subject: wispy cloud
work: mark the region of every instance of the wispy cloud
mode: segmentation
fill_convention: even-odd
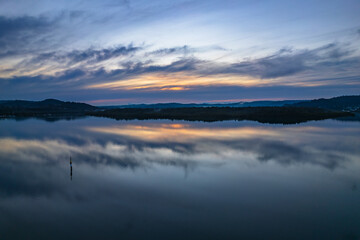
[[[233,74],[246,75],[254,77],[266,79],[269,78],[276,78],[294,75],[307,70],[315,70],[320,67],[335,67],[344,62],[350,63],[348,58],[351,52],[346,46],[338,43],[331,43],[315,49],[296,50],[284,48],[275,53],[265,57],[229,64],[210,63],[210,67],[202,72],[206,74]],[[360,61],[360,57],[351,58],[352,66]]]
[[[357,67],[360,62],[360,57],[356,56],[351,56],[351,51],[347,47],[340,44],[329,44],[318,48],[309,50],[302,50],[282,49],[275,53],[265,57],[233,63],[224,63],[198,59],[193,57],[189,58],[183,58],[166,65],[144,64],[140,62],[123,64],[123,68],[107,72],[102,72],[104,82],[91,86],[92,87],[120,89],[132,86],[139,89],[148,88],[174,87],[178,84],[179,87],[199,85],[228,85],[249,86],[274,84],[278,85],[285,84],[300,84],[298,77],[295,83],[283,78],[293,77],[305,73],[317,74],[318,79],[325,71],[332,72],[336,71],[350,74],[360,77]],[[314,84],[315,79],[308,81],[302,83],[309,85]],[[315,84],[325,84],[325,82],[318,82]],[[343,75],[344,79],[349,76]]]
[[[195,51],[195,49],[190,47],[186,45],[185,45],[181,47],[165,48],[160,49],[147,53],[147,55],[156,55],[161,56],[165,55],[180,54],[186,55],[187,54]]]
[[[110,48],[106,48],[100,49],[90,48],[83,50],[75,50],[68,52],[59,51],[57,52],[49,52],[40,54],[28,60],[25,60],[19,65],[26,66],[37,64],[45,64],[50,61],[55,62],[61,64],[66,64],[67,66],[72,65],[77,63],[88,64],[92,64],[97,63],[121,56],[127,56],[136,52],[142,48],[140,47],[134,47],[132,44],[127,46],[119,46]]]
[[[64,10],[58,13],[54,14],[45,13],[37,16],[20,15],[22,16],[0,16],[0,59],[6,60],[6,58],[10,58],[15,56],[21,59],[28,57],[29,55],[34,56],[42,54],[47,51],[52,50],[59,50],[59,48],[66,46],[71,38],[66,31],[65,24],[74,24],[74,21],[84,17],[84,12],[80,11],[68,11]]]
[[[9,78],[3,78],[0,84],[2,89],[27,89],[35,94],[43,93],[54,94],[50,89],[59,88],[65,91],[75,91],[84,95],[89,91],[101,93],[108,95],[112,92],[117,100],[116,93],[123,95],[127,99],[133,99],[137,92],[138,96],[148,96],[152,95],[165,96],[159,92],[171,92],[178,91],[182,92],[184,98],[195,96],[202,99],[207,94],[217,96],[210,100],[223,99],[227,96],[235,99],[239,99],[239,93],[245,98],[251,98],[251,94],[244,94],[245,88],[252,89],[254,99],[277,95],[275,89],[287,88],[289,92],[293,91],[291,87],[309,87],[315,89],[320,86],[329,86],[329,94],[333,92],[332,86],[336,86],[339,90],[351,85],[354,91],[359,88],[360,75],[358,67],[360,63],[360,58],[352,53],[347,44],[333,43],[316,48],[299,50],[288,48],[284,48],[274,53],[264,57],[231,63],[204,60],[194,57],[183,57],[168,64],[158,64],[152,61],[127,61],[128,57],[135,59],[137,54],[141,55],[142,48],[131,45],[104,49],[87,49],[83,51],[57,52],[40,55],[26,63],[28,67],[41,62],[45,64],[51,61],[64,65],[65,69],[50,75],[43,74],[28,76],[16,76]],[[117,60],[120,65],[114,69],[105,69],[101,63],[113,58]],[[260,88],[268,92],[263,96],[257,93]],[[223,90],[229,94],[222,94]]]
[[[35,44],[41,44],[39,43],[46,40],[42,37],[53,28],[56,23],[56,20],[51,20],[44,16],[36,17],[29,16],[13,17],[8,17],[0,16],[0,57],[4,57],[20,53],[26,49],[28,45]]]

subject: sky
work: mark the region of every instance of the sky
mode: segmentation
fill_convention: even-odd
[[[161,0],[146,1],[142,0],[0,0],[0,100],[10,99],[39,100],[54,98],[66,101],[79,101],[97,105],[168,102],[196,103],[205,102],[231,102],[261,100],[305,99],[360,94],[360,0],[354,0],[231,0],[175,0],[171,1]]]

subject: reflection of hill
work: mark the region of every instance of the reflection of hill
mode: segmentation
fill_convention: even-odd
[[[16,121],[24,121],[29,119],[33,119],[42,120],[48,122],[55,122],[63,120],[69,121],[73,120],[77,120],[86,118],[86,115],[82,114],[38,114],[40,115],[30,116],[32,115],[24,116],[11,116],[11,119],[13,119]],[[5,118],[1,118],[0,116],[0,120],[8,118],[7,117],[6,115]]]
[[[351,113],[328,110],[316,108],[288,107],[255,107],[241,108],[219,107],[210,107],[208,108],[179,108],[157,109],[112,109],[90,113],[90,115],[97,116],[128,120],[133,119],[137,119],[141,120],[148,119],[164,119],[179,120],[202,121],[206,121],[239,120],[252,120],[264,123],[281,123],[285,124],[298,123],[313,120],[318,120],[348,116],[352,116]]]
[[[336,119],[336,120],[343,121],[356,122],[360,122],[360,110],[356,111],[358,112],[353,112],[354,116],[341,117]]]

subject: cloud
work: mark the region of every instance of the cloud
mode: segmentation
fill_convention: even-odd
[[[188,45],[183,45],[185,46],[179,46],[168,48],[161,48],[154,51],[148,52],[144,55],[147,56],[162,57],[172,55],[182,55],[186,58],[189,54],[196,53],[201,53],[213,51],[227,51],[227,49],[218,45],[214,45],[199,47],[192,47]]]
[[[288,49],[284,48],[271,55],[260,58],[248,60],[230,64],[213,63],[209,63],[209,68],[201,71],[203,74],[232,74],[245,75],[264,79],[284,77],[294,75],[309,70],[315,70],[320,67],[326,66],[333,67],[342,63],[350,55],[351,51],[346,49],[347,45],[342,45],[338,43],[332,43],[314,49],[296,50]],[[359,58],[355,58],[354,61],[358,62]]]
[[[48,63],[48,61],[56,62],[61,64],[72,65],[78,63],[89,64],[93,63],[97,63],[121,56],[127,56],[136,52],[142,48],[140,47],[136,47],[130,44],[131,45],[125,46],[121,45],[116,47],[99,49],[90,48],[83,50],[75,50],[68,52],[56,51],[58,52],[48,52],[40,54],[34,57],[29,60],[24,60],[20,65],[24,67],[26,66],[30,66],[34,64],[40,64],[42,65]]]
[[[47,40],[44,38],[48,33],[52,31],[55,26],[57,22],[57,19],[50,19],[44,16],[32,17],[34,16],[24,16],[11,18],[9,17],[0,16],[0,57],[4,57],[13,55],[18,54],[23,54],[23,51],[32,47],[36,47],[41,48]]]
[[[234,143],[229,142],[225,143],[234,148],[239,149],[243,151],[250,152],[256,155],[257,160],[261,162],[266,162],[273,161],[279,164],[284,166],[288,166],[300,164],[308,164],[320,166],[331,170],[335,169],[341,166],[349,160],[344,153],[335,151],[331,149],[323,149],[320,152],[319,149],[311,149],[309,146],[295,146],[282,141],[274,140],[254,139],[245,140],[237,141]],[[308,144],[302,143],[306,145]]]
[[[217,73],[231,73],[247,75],[255,77],[266,78],[274,78],[292,75],[299,72],[303,71],[307,69],[306,60],[310,57],[309,53],[303,53],[294,55],[286,54],[279,53],[279,54],[250,61],[248,61],[232,64],[230,66],[223,68],[219,68]]]
[[[82,122],[73,121],[66,130],[52,126],[46,127],[52,129],[33,129],[37,135],[35,139],[32,131],[28,132],[28,136],[16,138],[4,137],[0,139],[1,146],[0,157],[2,165],[27,164],[33,168],[42,167],[48,167],[62,165],[71,155],[77,164],[84,164],[95,167],[104,166],[110,166],[127,169],[149,169],[156,165],[177,167],[185,170],[204,167],[218,167],[224,164],[242,160],[246,163],[265,163],[271,161],[283,166],[312,165],[332,170],[342,166],[356,159],[360,151],[355,144],[350,144],[352,138],[356,139],[356,131],[350,134],[351,129],[347,129],[346,138],[342,130],[330,130],[326,127],[307,126],[293,127],[272,127],[256,128],[236,125],[219,127],[215,124],[209,132],[209,126],[198,125],[197,123],[160,123],[148,122],[143,124],[122,122],[118,123],[113,126],[100,126],[96,124],[92,126],[84,126]],[[29,122],[23,122],[21,129],[13,129],[24,135],[22,128],[28,128]],[[330,135],[342,140],[342,144],[328,137]],[[288,136],[297,135],[296,141]],[[8,178],[11,174],[2,175]],[[0,169],[4,171],[8,168]]]
[[[31,16],[25,15],[10,17],[0,15],[0,59],[3,58],[16,56],[20,58],[25,58],[30,55],[33,57],[50,51],[58,51],[63,48],[69,48],[67,44],[74,44],[76,40],[74,38],[78,37],[79,29],[87,28],[87,23],[88,13],[81,10],[65,10],[54,12],[48,11],[43,14]],[[75,32],[72,28],[80,27]]]
[[[110,59],[115,57],[128,55],[137,51],[141,48],[130,45],[127,46],[121,46],[113,48],[103,49],[98,50],[92,49],[88,49],[84,51],[73,51],[67,54],[66,57],[70,59],[70,62],[74,63],[83,61],[98,62]]]
[[[358,154],[359,150],[354,146],[344,143],[345,146],[338,146],[330,140],[325,143],[316,143],[308,140],[308,134],[312,134],[310,130],[305,128],[302,134],[297,133],[298,140],[302,143],[289,141],[286,136],[291,135],[299,129],[293,128],[284,129],[279,132],[274,129],[263,129],[256,131],[248,131],[248,128],[234,127],[236,128],[212,128],[212,133],[206,128],[197,128],[191,124],[186,125],[182,125],[178,128],[173,128],[173,125],[160,124],[146,125],[142,125],[140,129],[131,125],[123,124],[125,125],[114,127],[100,127],[88,128],[92,131],[107,134],[107,138],[113,134],[120,137],[133,147],[134,151],[146,151],[150,148],[159,149],[168,149],[167,152],[182,154],[183,158],[199,159],[199,156],[216,154],[221,159],[225,159],[232,156],[241,156],[245,153],[250,153],[260,162],[265,162],[272,161],[284,166],[288,166],[302,164],[309,164],[323,167],[332,170],[341,166],[352,159]],[[326,128],[320,129],[319,127],[318,134],[323,134]],[[167,159],[171,159],[175,155],[169,154]],[[224,155],[221,153],[228,153]]]
[[[193,52],[197,51],[193,48],[188,47],[190,46],[185,45],[181,47],[165,48],[163,48],[147,53],[147,55],[154,55],[161,56],[168,55],[181,54],[186,55],[192,52]]]
[[[294,75],[309,70],[315,70],[320,67],[335,67],[345,62],[348,64],[352,62],[356,64],[360,58],[348,58],[352,50],[345,48],[348,46],[337,43],[332,43],[315,49],[307,50],[295,50],[283,48],[271,55],[260,58],[231,63],[224,63],[198,59],[194,57],[189,58],[185,57],[175,61],[167,65],[145,65],[140,62],[128,64],[124,64],[124,68],[118,72],[123,72],[142,74],[152,72],[165,72],[169,73],[174,72],[184,71],[200,75],[209,75],[232,74],[240,76],[248,76],[266,79],[284,77]],[[155,51],[158,54],[170,54],[192,48],[185,47],[179,48],[168,48]],[[117,74],[116,70],[112,73]]]
[[[73,79],[85,76],[86,74],[87,73],[80,69],[71,69],[66,71],[65,71],[60,74],[57,78],[58,81],[64,81]]]
[[[195,71],[200,63],[204,61],[194,58],[183,58],[166,65],[160,65],[152,64],[148,62],[133,62],[131,61],[122,63],[121,68],[109,71],[106,71],[102,68],[97,70],[91,74],[97,77],[97,78],[102,77],[102,79],[126,79],[130,77],[151,73],[166,73],[189,72],[189,73]]]
[[[24,60],[17,67],[18,71],[31,71],[51,65],[52,68],[69,68],[76,64],[81,64],[74,67],[86,69],[88,76],[98,77],[102,81],[110,81],[116,76],[118,81],[132,76],[150,73],[169,73],[184,72],[188,74],[200,76],[232,75],[237,76],[249,76],[254,78],[267,79],[279,78],[297,75],[297,74],[327,68],[335,68],[345,64],[352,68],[359,60],[359,56],[351,56],[352,51],[347,44],[341,43],[332,43],[313,49],[302,49],[298,50],[290,48],[283,48],[273,54],[263,57],[235,62],[222,62],[200,59],[194,56],[188,56],[189,53],[194,53],[200,51],[225,50],[216,46],[205,47],[201,49],[191,47],[187,45],[168,48],[161,48],[157,50],[149,52],[145,52],[145,57],[151,58],[143,60],[142,55],[136,54],[141,50],[145,49],[141,46],[135,46],[132,44],[106,48],[96,48],[92,47],[82,50],[75,49],[67,52],[62,50],[52,51],[46,51]],[[110,59],[120,57],[126,57],[120,60],[120,67],[116,69],[105,70],[105,65],[94,65]],[[165,57],[182,53],[182,57],[168,64],[159,64],[155,61],[156,57]],[[28,26],[37,26],[37,24],[33,23]],[[11,54],[11,51],[2,54]]]
[[[202,47],[191,47],[187,45],[183,45],[185,46],[180,46],[169,48],[161,48],[154,51],[148,52],[144,55],[147,56],[155,56],[162,57],[172,55],[177,55],[181,54],[185,57],[192,53],[215,51],[227,51],[227,49],[217,45],[206,46]]]
[[[360,57],[351,52],[349,45],[338,43],[332,43],[313,49],[306,49],[298,50],[290,48],[283,48],[273,54],[263,57],[230,63],[199,59],[194,56],[190,57],[185,56],[167,64],[160,64],[151,59],[141,59],[138,52],[144,49],[140,46],[122,45],[116,47],[99,49],[91,48],[66,52],[60,51],[46,52],[23,62],[13,69],[23,76],[2,77],[0,85],[1,93],[4,99],[21,94],[25,96],[22,89],[27,89],[38,97],[61,97],[65,94],[71,92],[79,96],[78,100],[83,100],[83,97],[92,95],[94,99],[110,99],[117,94],[121,94],[125,98],[139,99],[146,96],[152,98],[156,95],[167,99],[171,96],[179,100],[186,97],[192,98],[196,101],[205,101],[230,98],[265,98],[284,95],[281,89],[293,92],[295,85],[305,93],[309,93],[324,97],[330,97],[330,93],[338,95],[341,89],[350,94],[359,88],[356,85],[360,78],[358,66],[360,62]],[[46,71],[30,75],[25,72],[18,72],[22,69],[30,71],[47,67],[48,62],[53,62],[49,65],[55,74],[47,75]],[[119,64],[117,68],[106,69],[103,62],[114,58]],[[159,54],[172,53],[178,47],[160,50]],[[251,88],[252,93],[255,97],[249,96],[244,87]],[[172,90],[182,88],[182,97]],[[1,72],[5,74],[12,74],[9,69],[4,68]],[[320,89],[329,89],[328,94],[324,94]],[[298,98],[303,98],[308,96],[296,94]],[[254,82],[247,85],[246,78]],[[113,93],[109,88],[117,89]],[[62,70],[56,71],[60,65]],[[333,90],[334,85],[339,90]],[[59,90],[64,91],[61,96]],[[314,90],[320,91],[317,95]],[[224,89],[229,89],[223,93]]]
[[[9,18],[2,16],[0,16],[0,39],[2,39],[10,35],[14,35],[19,33],[20,32],[32,32],[46,29],[47,28],[51,25],[46,18],[41,16],[39,17],[24,16],[15,18]]]

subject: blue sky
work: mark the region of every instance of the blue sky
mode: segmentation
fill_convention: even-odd
[[[243,1],[212,0],[204,1],[163,1],[110,0],[36,1],[22,0],[6,1],[0,0],[0,98],[38,100],[46,98],[88,102],[96,105],[165,102],[203,102],[269,99],[304,99],[354,94],[360,94],[360,2],[348,0],[308,1],[261,0]]]

